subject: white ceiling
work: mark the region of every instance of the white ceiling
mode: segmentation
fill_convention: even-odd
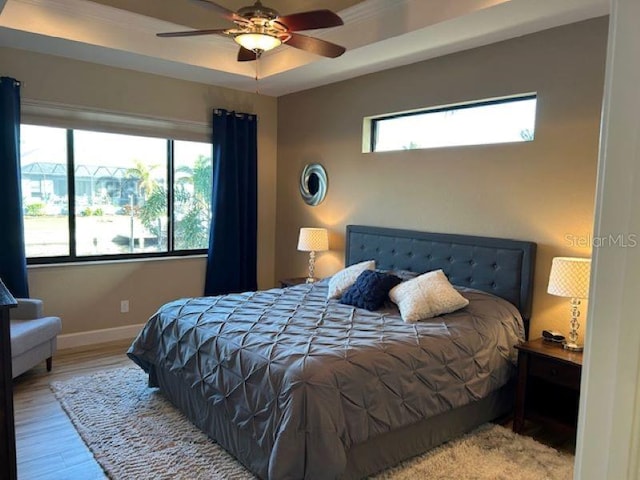
[[[368,0],[294,1],[286,0],[264,0],[265,4],[279,9],[284,14],[319,8],[335,8],[345,22],[345,26],[304,33],[344,45],[348,52],[336,59],[327,59],[283,45],[264,55],[259,62],[259,89],[262,94],[278,96],[519,36],[557,26],[609,14],[609,0]],[[227,24],[207,9],[187,0],[0,0],[0,45],[56,55],[242,90],[255,91],[256,62],[236,62],[237,45],[229,38],[214,35],[184,38],[157,38],[155,33],[193,28],[224,28]],[[221,0],[220,4],[234,10],[252,2]]]

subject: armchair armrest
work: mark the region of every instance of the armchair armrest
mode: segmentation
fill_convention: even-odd
[[[29,299],[17,298],[17,307],[10,310],[10,318],[17,320],[27,320],[41,318],[43,317],[43,302],[39,299]]]

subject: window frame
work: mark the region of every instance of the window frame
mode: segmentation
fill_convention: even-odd
[[[118,134],[140,137],[159,138],[166,142],[167,168],[167,199],[167,251],[87,255],[78,255],[76,241],[76,226],[75,167],[74,130],[82,130],[103,133],[118,133],[96,129],[77,127],[78,128],[59,127],[26,120],[20,124],[56,128],[64,128],[66,132],[66,152],[68,207],[68,214],[67,223],[69,235],[69,255],[26,257],[27,265],[82,264],[128,261],[135,260],[160,259],[175,257],[195,257],[207,254],[207,248],[197,249],[175,249],[174,188],[175,142],[186,141],[191,142],[208,143],[211,147],[211,158],[213,163],[213,143],[194,140],[184,140],[176,138],[156,137],[139,133],[131,133],[123,132]]]
[[[427,114],[461,110],[472,108],[515,102],[519,101],[536,100],[538,96],[536,92],[531,93],[520,94],[504,97],[440,106],[395,113],[372,117],[369,117],[369,153],[382,153],[402,151],[404,150],[375,150],[378,136],[378,124],[382,121]],[[428,147],[424,147],[414,150],[419,150],[433,148],[449,148],[459,146],[463,146],[467,147],[473,145],[448,145],[450,146]],[[473,144],[476,145],[494,145],[500,143],[487,143],[485,144]],[[503,142],[506,143],[514,143],[512,142]]]

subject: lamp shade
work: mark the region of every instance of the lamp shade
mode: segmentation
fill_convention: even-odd
[[[234,37],[234,40],[243,47],[251,51],[268,51],[281,45],[282,41],[277,37],[271,35],[260,33],[243,33]]]
[[[300,231],[297,250],[302,251],[324,251],[328,250],[328,231],[324,228],[301,228]]]
[[[561,257],[557,257],[552,259],[552,264],[547,292],[553,295],[564,297],[577,298],[588,298],[590,274],[591,259],[587,258]]]

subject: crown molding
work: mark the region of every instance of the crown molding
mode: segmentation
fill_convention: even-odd
[[[346,25],[356,24],[370,18],[379,16],[395,9],[401,8],[414,0],[396,0],[392,2],[388,0],[368,0],[354,5],[339,12],[340,17],[341,17]]]

